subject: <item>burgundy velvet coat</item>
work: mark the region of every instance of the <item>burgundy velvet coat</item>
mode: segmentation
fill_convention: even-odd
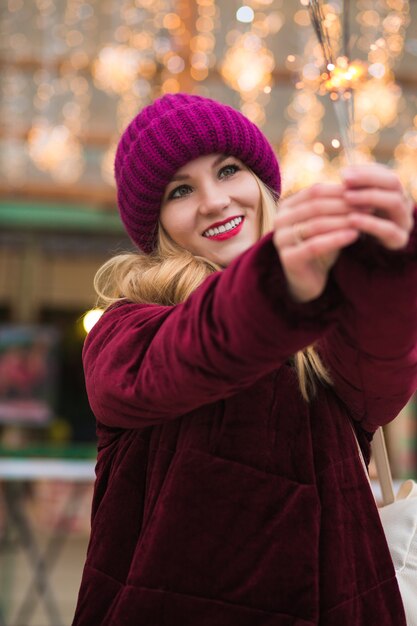
[[[73,626],[405,626],[401,599],[376,507],[359,459],[350,423],[352,419],[366,455],[373,430],[394,418],[417,387],[417,239],[415,231],[407,250],[393,254],[366,240],[343,252],[335,266],[324,294],[314,302],[300,305],[291,300],[270,235],[265,237],[223,271],[210,276],[185,302],[174,307],[125,303],[108,311],[90,333],[85,346],[84,359],[88,395],[97,420],[99,446],[91,537]],[[321,387],[309,405],[302,398],[290,356],[315,341],[335,383],[332,388]]]

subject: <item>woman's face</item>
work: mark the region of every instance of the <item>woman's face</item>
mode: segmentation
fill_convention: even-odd
[[[177,171],[165,191],[161,209],[160,221],[165,230],[175,242],[195,255],[202,256],[224,267],[258,240],[260,236],[259,217],[260,211],[261,195],[256,179],[243,163],[234,157],[227,157],[222,154],[210,154],[191,161]]]

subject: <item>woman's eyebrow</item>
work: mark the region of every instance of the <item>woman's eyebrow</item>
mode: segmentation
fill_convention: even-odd
[[[176,181],[182,181],[187,179],[191,177],[189,174],[185,173],[186,174],[177,174],[172,177],[171,182]],[[217,166],[223,161],[230,157],[226,155],[223,154],[218,156],[213,163],[212,168],[218,167]]]
[[[187,174],[179,175],[177,174],[172,177],[170,182],[177,181],[185,180],[191,177]]]

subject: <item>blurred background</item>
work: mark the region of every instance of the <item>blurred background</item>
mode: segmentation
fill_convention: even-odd
[[[85,393],[81,360],[83,340],[100,312],[94,309],[93,274],[110,255],[132,248],[119,223],[112,167],[117,139],[131,118],[160,94],[181,91],[209,96],[238,108],[263,129],[280,156],[285,194],[319,180],[336,180],[345,160],[345,130],[354,109],[353,133],[355,159],[384,162],[396,169],[417,202],[417,0],[334,0],[318,4],[337,70],[330,77],[309,15],[308,0],[247,0],[0,0],[0,587],[0,626],[58,626],[71,623],[87,543],[95,452],[95,424]],[[412,401],[386,433],[395,478],[417,476],[417,410]]]

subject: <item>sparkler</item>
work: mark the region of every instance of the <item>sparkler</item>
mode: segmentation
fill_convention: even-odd
[[[366,65],[358,61],[350,62],[349,57],[349,42],[350,38],[348,17],[349,7],[349,0],[345,0],[345,12],[343,26],[343,50],[344,56],[337,57],[332,47],[332,42],[326,24],[326,20],[320,0],[309,0],[309,6],[311,21],[320,46],[325,66],[325,70],[322,75],[322,81],[321,92],[329,94],[334,106],[341,138],[341,142],[348,162],[353,163],[355,142],[353,137],[354,121],[354,90],[361,79],[366,75]]]

